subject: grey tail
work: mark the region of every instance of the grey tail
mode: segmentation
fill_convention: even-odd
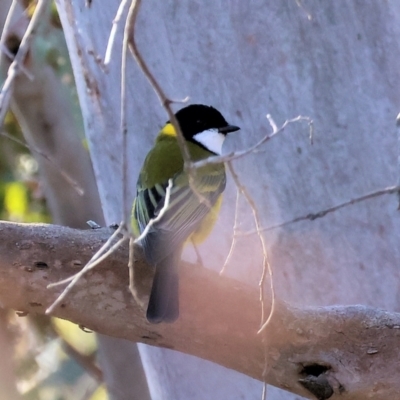
[[[163,322],[172,323],[179,317],[179,287],[178,264],[180,260],[180,252],[177,253],[169,255],[156,265],[156,268],[146,315],[148,321],[154,324]]]

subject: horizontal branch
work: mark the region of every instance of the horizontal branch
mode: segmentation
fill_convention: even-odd
[[[104,334],[173,349],[209,360],[257,379],[309,398],[352,400],[370,398],[377,400],[395,398],[400,391],[400,365],[396,351],[400,338],[400,315],[361,306],[308,308],[300,309],[278,302],[271,321],[262,335],[258,335],[260,312],[258,289],[203,268],[189,268],[187,264],[181,267],[181,314],[177,323],[153,325],[147,323],[143,309],[134,302],[128,287],[128,253],[126,247],[119,250],[82,279],[53,314]],[[47,289],[47,284],[64,279],[78,271],[111,234],[110,229],[80,231],[52,225],[4,223],[0,223],[0,300],[4,306],[20,311],[42,314],[61,291],[60,287]],[[139,248],[135,248],[135,273],[139,296],[146,301],[152,280],[151,269],[145,264]]]

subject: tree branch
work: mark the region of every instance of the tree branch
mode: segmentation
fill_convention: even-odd
[[[314,213],[309,213],[278,224],[267,227],[261,229],[262,232],[270,231],[275,229],[280,228],[302,221],[308,220],[313,221],[317,219],[325,217],[327,214],[338,211],[339,209],[372,199],[384,195],[397,193],[399,196],[400,192],[400,186],[396,185],[374,191],[358,197],[353,199],[351,199],[339,204]],[[257,229],[252,231],[238,233],[238,235],[245,235],[258,234]]]
[[[144,311],[134,302],[128,287],[128,253],[127,246],[118,250],[101,265],[83,278],[55,312],[56,316],[67,319],[101,333],[130,340],[173,349],[207,359],[261,380],[266,360],[267,366],[266,382],[309,398],[319,393],[319,398],[325,398],[321,388],[334,390],[333,399],[363,399],[373,395],[374,400],[394,398],[400,390],[398,356],[393,349],[397,348],[400,336],[400,315],[361,306],[341,306],[299,309],[277,302],[274,316],[263,335],[258,335],[260,308],[257,289],[204,268],[193,268],[183,265],[180,272],[182,305],[180,319],[174,324],[152,325],[146,322]],[[5,223],[0,223],[0,299],[3,305],[22,311],[42,314],[57,296],[59,288],[46,289],[47,284],[63,279],[76,272],[108,238],[110,230],[106,229],[82,231],[58,226]],[[139,296],[148,297],[152,277],[150,268],[145,264],[139,247],[135,247],[135,275]]]

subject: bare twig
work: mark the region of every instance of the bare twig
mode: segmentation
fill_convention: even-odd
[[[122,183],[123,187],[122,200],[123,207],[122,208],[122,220],[126,222],[128,227],[129,232],[131,232],[131,224],[127,223],[129,217],[128,202],[128,157],[127,134],[128,132],[126,116],[126,109],[127,105],[126,98],[126,65],[128,49],[128,41],[130,29],[129,22],[131,18],[131,13],[133,12],[130,7],[124,30],[121,66],[121,99],[120,122],[120,126],[122,137],[122,174],[123,178]]]
[[[147,234],[151,227],[162,218],[166,211],[170,203],[170,196],[173,183],[172,179],[169,179],[169,183],[167,187],[166,192],[165,201],[163,206],[156,218],[150,220],[146,227],[138,238],[135,239],[136,244],[137,243],[143,239]]]
[[[134,284],[134,259],[133,261],[134,255],[134,245],[140,242],[148,233],[152,226],[162,218],[170,204],[170,199],[171,191],[173,184],[173,180],[169,179],[168,185],[166,191],[166,195],[163,207],[162,208],[156,218],[150,219],[143,232],[134,241],[130,237],[129,248],[129,261],[128,265],[129,269],[129,288],[136,302],[140,304],[140,301],[137,294]]]
[[[73,288],[82,276],[94,268],[99,264],[106,259],[116,251],[124,242],[128,240],[128,236],[126,234],[120,239],[112,246],[108,250],[104,250],[96,252],[95,256],[98,256],[96,260],[90,262],[78,273],[73,276],[66,279],[62,281],[51,284],[47,286],[49,288],[60,285],[69,281],[70,282],[60,295],[57,298],[46,311],[46,314],[51,314],[56,307],[57,307]]]
[[[260,230],[264,232],[269,231],[286,226],[290,225],[297,222],[308,220],[312,221],[319,218],[325,217],[329,213],[331,213],[345,207],[359,203],[363,201],[378,197],[382,195],[389,194],[399,193],[400,189],[400,186],[393,186],[387,188],[372,192],[354,199],[351,199],[340,204],[323,210],[315,213],[310,213],[279,224],[273,225]],[[245,236],[258,233],[255,229],[254,231],[245,232],[238,234],[241,236]]]
[[[400,112],[397,116],[396,120],[397,134],[397,149],[398,155],[397,153],[398,158],[397,160],[397,164],[398,172],[397,170],[398,175],[397,186],[399,186],[400,188]],[[396,209],[400,210],[400,189],[397,193],[398,197],[398,208]]]
[[[266,117],[271,127],[273,132],[277,132],[278,130],[278,128],[274,120],[271,115],[272,114],[267,114]]]
[[[118,235],[123,232],[123,225],[122,223],[108,239],[100,249],[95,253],[82,270],[86,268],[88,265],[90,268],[91,263],[93,263],[97,261],[107,250],[111,245],[111,244]],[[67,283],[71,281],[78,275],[83,271],[80,271],[80,272],[76,274],[61,281],[49,284],[46,288],[51,288],[59,286]]]
[[[12,61],[15,59],[15,55],[10,51],[6,45],[6,41],[7,37],[10,32],[10,28],[12,20],[14,14],[18,9],[19,0],[13,0],[10,6],[4,25],[3,30],[1,34],[0,41],[0,65],[2,65],[4,61],[2,56],[5,55]],[[25,68],[23,64],[19,65],[21,71],[26,75],[28,79],[32,81],[34,78],[32,74]]]
[[[232,152],[226,155],[220,156],[215,156],[207,158],[208,159],[192,162],[190,167],[193,169],[200,168],[210,164],[216,164],[230,161],[235,159],[240,158],[253,152],[259,148],[263,144],[271,139],[286,129],[287,125],[301,121],[307,121],[310,128],[310,139],[312,143],[313,124],[313,120],[308,117],[303,116],[299,116],[285,121],[281,127],[277,128],[273,122],[272,125],[273,132],[265,136],[255,144],[247,149],[240,151]],[[271,125],[272,119],[268,113],[267,117]]]
[[[261,229],[261,222],[256,205],[254,201],[240,181],[238,176],[234,170],[232,164],[228,160],[227,164],[232,176],[239,191],[243,194],[251,209],[253,214],[253,217],[259,239],[262,247],[263,255],[263,269],[259,284],[260,295],[261,311],[261,327],[258,333],[262,332],[271,320],[275,307],[275,294],[272,269],[268,259],[268,254],[264,238]],[[267,318],[265,320],[264,299],[264,285],[265,279],[267,272],[270,279],[271,301],[271,307]]]
[[[266,382],[263,382],[263,386],[262,395],[261,399],[264,400],[268,399],[267,398],[267,386]]]
[[[178,144],[179,145],[184,162],[184,168],[188,173],[188,177],[189,185],[194,193],[198,198],[200,202],[211,208],[211,205],[207,198],[198,191],[195,182],[195,178],[196,172],[192,165],[190,154],[185,140],[176,117],[171,107],[171,103],[184,103],[188,101],[188,97],[182,100],[173,100],[167,97],[147,65],[138,49],[135,39],[135,26],[141,0],[132,0],[132,2],[128,14],[126,28],[125,32],[130,32],[129,39],[129,48],[135,60],[159,98],[161,103],[168,115],[170,123],[172,124],[175,130]]]
[[[239,202],[240,198],[240,191],[238,187],[236,193],[235,211],[234,222],[232,238],[231,245],[230,249],[226,258],[223,266],[220,271],[220,275],[222,275],[225,271],[226,267],[228,264],[231,258],[236,243],[238,227]]]
[[[196,256],[196,265],[204,266],[204,265],[201,254],[198,247],[195,242],[192,236],[190,239],[190,241],[191,243]]]
[[[129,0],[122,0],[118,8],[117,13],[112,23],[112,27],[107,45],[107,46],[104,59],[104,64],[106,67],[110,63],[113,49],[116,38],[116,36],[120,22],[120,21],[125,10]]]
[[[129,48],[138,65],[154,90],[159,98],[161,103],[166,111],[170,121],[177,133],[177,139],[186,165],[190,163],[190,155],[178,122],[173,111],[170,104],[178,102],[187,102],[187,98],[181,101],[172,100],[167,97],[159,84],[149,69],[138,49],[135,39],[135,25],[141,2],[141,0],[132,0],[127,19],[126,31],[130,32],[129,39]]]
[[[101,262],[117,248],[116,245],[120,246],[127,238],[124,236],[113,246],[110,248],[111,244],[116,237],[121,233],[122,233],[125,226],[123,222],[113,234],[99,250],[94,254],[87,264],[83,267],[81,271],[71,277],[58,282],[53,283],[48,285],[47,288],[50,288],[65,284],[69,282],[67,286],[63,291],[51,305],[46,311],[46,314],[51,314],[58,305],[67,295],[72,289],[80,278],[87,272],[93,268]]]
[[[48,4],[49,0],[40,0],[37,5],[33,16],[21,41],[17,54],[12,56],[13,60],[8,70],[7,76],[0,93],[0,126],[3,125],[4,119],[9,107],[13,89],[14,82],[20,71],[23,72],[32,80],[32,74],[24,67],[23,63],[32,41],[36,33],[38,24],[40,23],[40,19],[45,11]],[[65,171],[58,167],[57,162],[48,155],[35,146],[26,144],[26,143],[1,130],[0,135],[5,137],[41,156],[57,168],[61,175],[74,189],[79,195],[83,195],[84,191],[76,181],[69,176]],[[10,8],[7,18],[6,24],[1,37],[0,42],[1,49],[3,52],[5,48],[5,40],[13,13],[18,2],[14,0]]]
[[[94,268],[111,255],[124,243],[131,237],[130,232],[123,220],[118,228],[110,237],[106,242],[93,256],[89,261],[79,272],[72,276],[61,281],[53,283],[48,285],[47,288],[51,288],[68,283],[66,287],[62,292],[46,311],[46,314],[51,314],[73,288],[82,276]],[[170,179],[166,192],[166,196],[164,206],[160,211],[156,218],[150,220],[146,227],[140,236],[133,241],[134,244],[139,243],[147,234],[151,227],[163,217],[169,205],[171,190],[173,183],[172,179]],[[123,235],[115,244],[111,246],[111,243],[117,238],[119,234]],[[133,271],[130,272],[133,278]]]
[[[3,30],[1,34],[0,40],[0,44],[6,48],[5,43],[7,35],[8,35],[11,24],[11,22],[19,2],[17,1],[19,0],[12,0],[6,19],[4,23]],[[0,54],[0,64],[2,61],[2,54]]]
[[[133,238],[131,237],[130,236],[129,243],[129,259],[128,263],[129,275],[129,289],[133,297],[138,301],[137,298],[138,298],[135,287],[134,282],[134,243],[135,243]]]
[[[13,0],[10,6],[4,25],[3,30],[1,34],[0,41],[0,51],[1,49],[0,56],[0,64],[2,64],[3,60],[3,53],[5,54],[12,60],[14,59],[15,55],[9,52],[8,49],[5,44],[7,36],[9,33],[10,28],[12,19],[19,3],[18,0]]]
[[[307,16],[307,18],[310,22],[313,18],[311,14],[308,10],[306,10],[304,6],[300,0],[295,0],[297,5],[298,5],[298,7],[302,9]]]
[[[33,39],[37,32],[37,28],[46,9],[49,3],[49,0],[39,0],[25,33],[22,39],[17,53],[8,70],[7,76],[0,93],[0,126],[2,126],[4,121],[5,115],[8,110],[13,89],[14,80],[18,76]]]
[[[175,115],[170,106],[174,101],[168,98],[163,91],[160,85],[150,71],[141,54],[138,49],[135,39],[135,25],[141,2],[141,0],[132,0],[127,19],[125,30],[125,35],[129,34],[129,48],[137,63],[153,88],[165,109],[169,117],[170,121],[177,133],[177,139],[184,161],[184,168],[188,171],[189,185],[198,198],[200,202],[207,204],[211,208],[208,200],[196,189],[195,180],[196,169],[214,163],[221,163],[241,157],[252,152],[271,138],[285,129],[288,124],[303,120],[307,121],[310,127],[310,138],[312,138],[312,131],[313,121],[308,117],[300,116],[286,121],[279,129],[273,125],[273,133],[265,137],[249,149],[242,151],[236,152],[223,156],[210,157],[204,160],[195,162],[191,161],[190,155],[183,135]],[[267,114],[271,124],[272,118]]]
[[[6,45],[0,44],[0,60],[3,54],[6,55],[12,62],[15,58],[15,55],[5,46]],[[20,66],[20,71],[31,81],[35,80],[34,79],[34,75],[23,65]],[[3,62],[1,59],[0,64],[4,63]]]
[[[79,195],[83,195],[84,191],[82,187],[67,173],[61,168],[60,168],[55,160],[44,152],[35,146],[29,145],[17,138],[2,130],[0,130],[0,135],[30,150],[30,152],[35,153],[41,156],[55,167],[56,167],[60,174],[67,183],[70,184]]]

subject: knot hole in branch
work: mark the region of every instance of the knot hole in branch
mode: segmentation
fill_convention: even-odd
[[[315,396],[319,400],[325,400],[330,398],[334,393],[333,389],[326,376],[327,371],[331,370],[331,366],[316,363],[312,363],[307,365],[301,365],[301,369],[299,374],[302,378],[297,381],[307,390]]]

